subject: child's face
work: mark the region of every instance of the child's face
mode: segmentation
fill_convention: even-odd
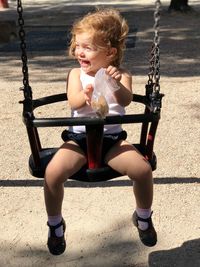
[[[81,68],[88,74],[91,75],[95,75],[97,71],[101,68],[107,68],[110,64],[112,57],[109,52],[108,48],[103,49],[103,50],[94,45],[91,34],[85,33],[81,33],[76,35],[76,42],[75,55],[80,64]]]

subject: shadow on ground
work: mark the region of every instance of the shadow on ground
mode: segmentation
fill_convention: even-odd
[[[128,179],[118,179],[116,180],[112,179],[114,180],[109,180],[105,182],[90,183],[86,182],[81,182],[73,180],[70,180],[65,183],[65,187],[89,188],[96,187],[121,187],[132,186],[132,181]],[[39,187],[43,186],[43,179],[39,179],[35,178],[37,179],[20,179],[22,180],[17,179],[13,179],[9,180],[9,179],[5,180],[1,179],[0,182],[0,187]],[[154,180],[154,184],[185,184],[200,183],[200,178],[192,177],[155,177]]]
[[[24,13],[27,36],[26,37],[30,69],[32,70],[57,69],[61,72],[66,73],[66,69],[74,66],[74,61],[66,57],[67,46],[69,39],[68,33],[74,20],[94,8],[87,6],[68,6],[64,5],[54,7],[54,9],[50,7],[34,7],[25,9]],[[161,42],[160,46],[161,54],[161,73],[163,76],[180,77],[188,77],[200,75],[200,31],[199,27],[200,23],[200,17],[199,15],[200,5],[195,5],[196,12],[185,14],[170,14],[166,11],[167,7],[163,7],[161,14],[160,29]],[[149,54],[154,36],[153,29],[154,22],[153,19],[154,6],[139,6],[135,5],[131,6],[119,5],[115,5],[116,8],[120,9],[128,21],[130,28],[130,35],[129,46],[126,51],[124,61],[126,67],[136,75],[147,75],[149,66]],[[6,64],[12,64],[13,59],[20,59],[19,46],[19,41],[17,40],[10,43],[0,45],[0,57],[2,62]],[[13,74],[5,73],[3,70],[0,75],[5,79],[15,80],[20,78]],[[44,81],[47,77],[35,75],[37,80]],[[55,79],[48,76],[48,82]],[[57,15],[59,12],[59,19]]]
[[[196,239],[194,240],[190,240],[186,242],[185,242],[179,247],[173,249],[167,250],[155,251],[150,253],[149,256],[149,267],[170,267],[168,266],[174,267],[172,266],[181,267],[199,267],[200,265],[200,239]]]
[[[91,235],[83,232],[79,233],[75,231],[69,234],[71,238],[67,238],[67,248],[64,254],[63,254],[58,257],[53,256],[49,253],[45,242],[40,243],[40,241],[36,242],[30,241],[26,239],[26,243],[23,243],[22,238],[17,242],[17,246],[10,245],[7,241],[0,244],[1,251],[4,255],[4,257],[0,259],[0,266],[42,266],[44,267],[49,266],[66,266],[70,267],[74,266],[101,267],[127,266],[148,267],[145,265],[134,265],[133,262],[136,262],[141,249],[144,251],[148,250],[144,247],[141,247],[140,242],[134,240],[134,234],[128,237],[125,234],[126,228],[133,225],[127,220],[123,220],[117,223],[118,227],[114,231],[106,230],[102,230],[94,232]],[[77,244],[73,239],[75,239],[82,244]],[[79,237],[85,235],[85,240]],[[9,256],[14,253],[14,258]],[[25,262],[26,265],[24,265],[24,258]],[[10,248],[10,247],[12,247],[12,252]]]

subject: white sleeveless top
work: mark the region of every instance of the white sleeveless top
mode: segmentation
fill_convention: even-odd
[[[125,110],[122,106],[117,103],[114,97],[110,97],[106,98],[109,108],[109,113],[107,116],[119,115],[123,115],[125,114]],[[96,114],[91,107],[92,106],[85,105],[85,106],[79,109],[72,109],[71,114],[72,117],[96,117]],[[82,85],[83,89],[85,89],[88,84],[90,84],[94,85],[94,77],[87,74],[81,69],[80,78]],[[109,134],[122,132],[122,128],[120,124],[114,124],[110,125],[104,125],[104,133]],[[69,131],[77,133],[82,133],[86,131],[85,126],[79,125],[81,126],[71,126],[69,127]]]

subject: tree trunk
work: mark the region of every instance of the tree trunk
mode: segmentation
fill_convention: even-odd
[[[171,2],[168,10],[171,11],[176,11],[187,12],[191,10],[191,8],[188,4],[188,0],[171,0]]]

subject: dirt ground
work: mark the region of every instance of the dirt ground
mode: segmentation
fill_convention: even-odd
[[[30,152],[26,131],[21,116],[23,106],[17,103],[24,97],[19,89],[22,85],[20,54],[17,40],[4,44],[0,44],[0,114],[1,128],[0,149],[1,153],[0,162],[1,173],[0,180],[0,267],[43,267],[47,266],[88,267],[194,267],[200,266],[200,165],[200,148],[199,144],[200,136],[200,20],[200,6],[197,1],[189,1],[195,10],[188,14],[166,13],[168,1],[163,1],[160,26],[161,44],[161,90],[164,94],[161,120],[159,126],[155,143],[155,150],[158,160],[158,167],[154,174],[154,185],[153,220],[158,233],[158,244],[152,248],[147,248],[140,243],[136,229],[132,225],[131,216],[135,206],[131,183],[127,177],[122,177],[102,183],[90,184],[70,180],[66,183],[63,207],[63,215],[67,223],[67,248],[64,254],[57,257],[50,255],[46,247],[47,235],[46,216],[43,197],[43,180],[31,176],[28,169],[28,159]],[[65,28],[70,26],[74,18],[88,9],[86,1],[51,1],[27,1],[24,7],[27,36],[32,40],[27,40],[30,84],[35,98],[65,91],[66,72],[75,64],[66,55],[66,47],[61,45]],[[132,45],[126,50],[124,64],[133,74],[134,93],[143,93],[147,80],[149,52],[153,35],[153,1],[106,1],[122,11],[126,17],[132,30]],[[62,128],[46,129],[39,130],[44,146],[60,146]],[[37,116],[66,116],[70,112],[65,103],[42,108],[37,112]],[[10,1],[10,9],[0,11],[0,20],[16,20],[15,1]],[[139,137],[140,126],[124,125],[129,134],[129,140],[136,143]],[[135,113],[142,111],[140,106],[131,105],[126,112]]]

